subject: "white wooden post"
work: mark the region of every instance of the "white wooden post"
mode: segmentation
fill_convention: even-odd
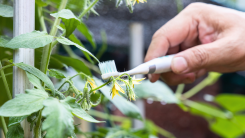
[[[17,36],[21,34],[28,33],[33,31],[35,27],[35,0],[14,0],[14,36]],[[29,89],[33,87],[28,80],[28,79],[24,71],[14,66],[13,71],[13,98],[16,94],[25,93],[25,89]],[[19,49],[14,51],[14,57],[13,59],[15,63],[23,62],[24,63],[34,66],[34,50],[32,49],[27,49],[21,48]],[[26,120],[22,122],[22,127],[24,128],[25,132],[24,138],[31,138],[32,136],[30,130],[30,126],[29,126],[27,121]]]
[[[140,23],[132,23],[130,26],[130,61],[130,69],[131,69],[143,63],[144,57],[144,42],[143,35],[144,37],[143,25]],[[135,104],[140,110],[143,117],[144,117],[145,113],[145,109],[144,102],[143,100],[136,100]],[[144,125],[144,123],[138,120],[134,120],[133,122],[134,124],[134,128],[142,128]],[[141,78],[144,76],[142,75],[136,75],[136,79],[137,77]]]

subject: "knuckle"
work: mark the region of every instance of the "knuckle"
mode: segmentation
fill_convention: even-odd
[[[202,48],[197,48],[192,51],[195,59],[193,59],[195,62],[194,61],[195,67],[199,68],[197,67],[202,67],[203,66],[207,63],[208,59],[208,55],[206,51]]]

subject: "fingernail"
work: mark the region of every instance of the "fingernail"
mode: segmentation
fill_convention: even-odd
[[[185,73],[185,72],[188,68],[186,60],[182,57],[175,57],[173,60],[173,66],[172,67],[174,72],[178,73],[182,74],[180,73]]]
[[[148,79],[151,80],[152,79],[152,75],[150,74],[148,74]]]

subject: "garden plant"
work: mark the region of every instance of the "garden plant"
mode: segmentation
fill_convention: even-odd
[[[106,81],[99,79],[100,71],[97,65],[100,63],[99,59],[106,50],[106,37],[105,32],[101,32],[103,44],[95,55],[88,51],[74,33],[75,29],[87,39],[94,50],[98,48],[91,32],[83,21],[89,19],[90,14],[98,15],[96,9],[99,0],[36,0],[36,30],[32,32],[24,34],[11,38],[8,33],[12,32],[13,10],[11,1],[3,1],[0,5],[0,67],[0,88],[2,88],[0,94],[0,125],[3,130],[4,134],[7,138],[24,138],[24,130],[21,125],[21,122],[26,119],[30,124],[30,129],[33,133],[33,137],[38,138],[65,138],[69,137],[76,138],[76,135],[83,135],[84,137],[101,138],[151,138],[156,137],[160,134],[166,137],[175,137],[174,135],[159,127],[152,122],[143,118],[140,113],[139,109],[131,101],[137,100],[137,98],[152,98],[157,101],[163,101],[169,104],[176,104],[185,111],[197,115],[204,117],[208,122],[212,131],[223,137],[237,137],[245,134],[245,115],[241,112],[245,110],[245,96],[233,94],[220,94],[211,101],[217,105],[189,100],[191,97],[207,86],[211,85],[217,81],[221,74],[212,72],[208,74],[207,78],[191,89],[184,93],[184,84],[179,85],[175,93],[162,82],[157,82],[153,84],[143,78],[137,78],[124,74],[118,77],[112,77]],[[25,93],[17,95],[12,99],[12,69],[13,65],[25,71],[30,83],[35,87],[32,89],[27,89]],[[12,60],[14,50],[19,48],[28,48],[35,49],[35,67],[29,65],[24,63],[14,63]],[[75,124],[73,118],[75,116],[88,122],[97,123],[103,123],[106,121],[99,121],[93,117],[101,118],[109,121],[112,127],[100,128],[92,132],[84,132],[77,127],[81,124]],[[131,13],[133,9],[134,4],[147,2],[144,0],[119,0],[115,2],[117,8],[125,3]],[[107,111],[106,104],[113,103],[126,117],[112,115]],[[132,129],[131,119],[137,119],[145,123],[141,129]],[[63,56],[56,54],[58,47],[63,47],[69,56]],[[72,47],[75,47],[83,52],[84,58],[80,57],[73,52]],[[72,68],[77,72],[74,76],[69,76],[66,70],[68,67]],[[106,113],[100,112],[91,108],[100,105],[104,107]],[[182,9],[181,1],[176,0],[179,11]],[[47,28],[51,25],[51,29]]]

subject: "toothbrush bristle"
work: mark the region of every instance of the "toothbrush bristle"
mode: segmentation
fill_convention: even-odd
[[[117,72],[117,70],[114,60],[109,60],[111,61],[107,61],[99,63],[99,67],[102,74],[102,75],[108,73],[113,73]]]

